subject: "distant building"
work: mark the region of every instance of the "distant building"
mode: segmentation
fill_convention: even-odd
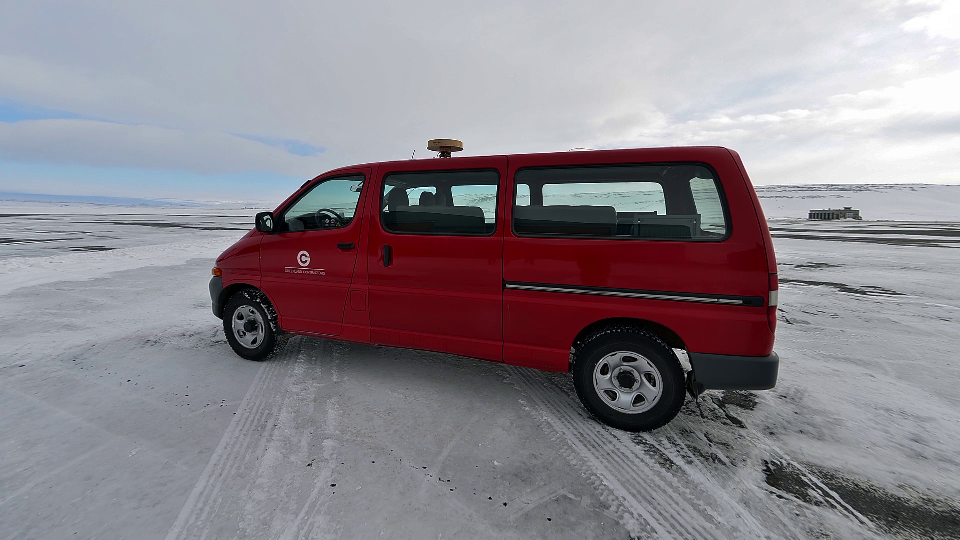
[[[845,207],[841,209],[809,210],[808,220],[825,220],[850,219],[861,220],[860,211],[849,207]]]

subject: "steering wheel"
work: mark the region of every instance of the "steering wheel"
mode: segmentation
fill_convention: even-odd
[[[321,218],[324,213],[332,217],[336,220],[335,227],[342,227],[345,223],[345,217],[341,214],[332,209],[324,208],[319,208],[315,213],[315,220],[319,228],[322,219]]]

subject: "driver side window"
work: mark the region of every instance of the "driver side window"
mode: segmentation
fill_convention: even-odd
[[[339,228],[347,226],[354,219],[365,176],[361,174],[332,178],[322,181],[304,194],[290,207],[284,212],[280,224],[280,232],[295,232]]]

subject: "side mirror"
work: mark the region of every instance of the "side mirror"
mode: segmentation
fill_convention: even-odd
[[[269,234],[275,233],[275,221],[272,212],[261,212],[256,214],[255,221],[255,227],[257,231]]]

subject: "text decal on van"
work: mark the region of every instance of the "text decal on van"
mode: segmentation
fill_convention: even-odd
[[[325,269],[300,268],[294,267],[285,267],[285,273],[300,274],[325,275]]]
[[[310,255],[307,251],[303,250],[297,254],[296,260],[300,267],[285,267],[285,273],[318,275],[325,275],[325,270],[323,269],[307,268],[311,260]]]

